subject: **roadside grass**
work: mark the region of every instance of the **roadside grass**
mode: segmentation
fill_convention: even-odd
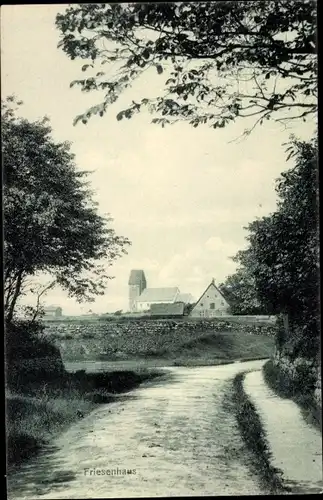
[[[141,383],[155,379],[164,373],[156,371],[140,369],[136,371],[123,371],[96,373],[88,373],[81,371],[67,375],[62,379],[58,379],[50,385],[42,381],[30,383],[20,389],[19,393],[8,390],[6,397],[6,424],[7,446],[7,461],[9,470],[17,466],[30,457],[40,452],[45,445],[50,443],[53,438],[66,429],[73,423],[87,415],[101,404],[106,404],[115,401],[116,395],[138,387]]]
[[[141,339],[142,345],[137,348],[132,345],[128,345],[127,340],[119,341],[123,346],[118,355],[110,352],[105,352],[106,339],[99,338],[95,340],[86,338],[81,340],[86,354],[79,352],[80,339],[75,339],[64,340],[61,349],[62,356],[66,365],[78,362],[88,362],[93,361],[104,362],[111,362],[111,366],[124,364],[124,366],[137,364],[141,366],[194,366],[213,365],[240,360],[268,359],[274,352],[274,338],[270,336],[253,334],[240,331],[206,332],[199,331],[189,336],[181,333],[175,334],[175,338],[169,339],[150,338],[145,342]]]
[[[260,479],[263,486],[273,494],[280,494],[291,491],[284,486],[281,477],[281,471],[273,467],[270,460],[271,454],[269,446],[261,420],[255,407],[248,397],[244,390],[243,383],[244,378],[247,372],[236,374],[233,383],[233,396],[232,398],[234,411],[241,435],[246,447],[250,453],[251,466]]]
[[[300,408],[304,419],[310,424],[322,431],[322,414],[321,409],[316,403],[313,392],[309,390],[306,380],[293,381],[283,372],[276,366],[274,364],[272,360],[268,360],[263,367],[263,371],[264,379],[268,386],[280,397],[293,400]]]
[[[9,467],[19,464],[28,458],[38,453],[58,432],[63,431],[78,418],[79,410],[83,415],[87,414],[97,406],[90,401],[81,399],[74,396],[67,399],[64,397],[47,398],[33,397],[28,397],[16,394],[11,394],[6,397],[7,437],[7,458]]]
[[[194,339],[184,343],[173,351],[167,353],[170,358],[179,354],[182,359],[190,358],[199,359],[208,359],[213,358],[228,361],[248,359],[256,359],[270,356],[273,353],[274,341],[273,337],[249,334],[234,332],[222,332],[210,333],[201,335]]]

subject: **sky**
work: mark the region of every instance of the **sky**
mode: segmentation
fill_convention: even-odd
[[[291,132],[303,138],[308,138],[313,129],[313,124],[306,122],[285,131],[280,125],[267,123],[257,129],[244,141],[235,141],[250,124],[245,119],[223,129],[214,130],[204,126],[194,128],[184,122],[163,128],[152,123],[150,114],[141,114],[130,120],[116,121],[116,114],[134,99],[159,94],[163,86],[163,75],[148,74],[110,108],[104,117],[93,117],[87,125],[79,124],[73,127],[73,119],[99,100],[96,94],[84,94],[76,87],[70,89],[70,82],[84,75],[81,70],[82,61],[71,61],[58,47],[59,33],[54,24],[56,14],[64,11],[67,5],[12,5],[1,8],[1,74],[2,98],[14,94],[24,102],[20,112],[26,119],[35,120],[46,115],[50,118],[54,140],[71,141],[78,169],[92,171],[89,179],[99,205],[100,214],[111,214],[114,220],[112,225],[118,234],[129,238],[132,243],[127,255],[118,260],[107,272],[115,278],[110,281],[104,296],[97,297],[94,303],[79,304],[58,287],[51,290],[44,299],[44,305],[60,305],[66,315],[84,314],[91,310],[96,313],[113,312],[118,309],[128,310],[128,279],[131,269],[144,269],[148,287],[178,286],[183,293],[190,293],[197,299],[213,278],[218,284],[236,270],[236,264],[229,258],[246,245],[244,226],[256,218],[272,212],[276,206],[275,180],[284,169],[292,167],[285,162],[286,155],[282,144],[287,141]],[[28,294],[23,300],[33,305],[36,299]]]

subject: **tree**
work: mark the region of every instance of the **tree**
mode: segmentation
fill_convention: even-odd
[[[107,281],[110,277],[106,273],[107,268],[126,251],[129,240],[116,235],[114,230],[109,226],[111,217],[103,218],[97,212],[97,208],[85,178],[89,173],[78,171],[68,143],[56,143],[51,136],[51,129],[47,119],[31,122],[18,116],[14,98],[10,97],[2,105],[2,144],[4,189],[4,264],[5,312],[8,323],[12,321],[17,301],[28,279],[40,273],[48,273],[52,275],[56,283],[68,291],[69,295],[79,300],[93,300],[93,296],[103,293]]]
[[[249,1],[238,1],[106,4],[80,4],[69,6],[64,13],[57,15],[56,25],[62,35],[59,45],[69,58],[83,60],[82,71],[92,73],[86,77],[72,82],[71,86],[80,85],[83,92],[100,91],[104,94],[102,102],[77,117],[75,123],[81,120],[84,124],[94,114],[104,115],[107,109],[137,79],[144,76],[147,71],[155,70],[164,80],[164,94],[151,98],[145,95],[140,102],[132,102],[127,109],[119,111],[117,119],[130,118],[145,107],[154,115],[153,122],[163,125],[183,120],[196,127],[201,124],[207,124],[214,128],[223,127],[239,118],[254,117],[254,126],[270,119],[283,122],[299,119],[314,118],[317,108],[316,3],[310,0],[253,0]]]
[[[38,319],[45,314],[44,308],[42,304],[41,300],[50,290],[54,288],[56,284],[56,280],[54,279],[44,285],[38,284],[32,286],[32,288],[29,288],[30,293],[36,295],[36,303],[34,307],[29,305],[24,307],[23,310],[28,319],[29,318],[31,323],[34,323]]]
[[[193,309],[195,305],[194,303],[186,303],[188,304],[184,304],[184,316],[189,316]]]
[[[224,283],[220,284],[219,288],[228,301],[230,305],[231,312],[234,314],[241,315],[266,314],[266,308],[260,304],[257,294],[255,280],[247,267],[240,266],[235,273],[227,277]]]
[[[316,139],[309,142],[298,141],[294,138],[288,149],[289,157],[295,159],[295,166],[281,175],[277,182],[278,203],[277,209],[273,214],[254,221],[248,225],[249,233],[248,237],[249,245],[248,249],[237,254],[236,261],[247,268],[254,278],[259,299],[274,314],[288,314],[290,330],[294,336],[298,336],[295,353],[301,350],[303,354],[310,355],[317,353],[319,325],[319,269],[318,196],[317,143]]]

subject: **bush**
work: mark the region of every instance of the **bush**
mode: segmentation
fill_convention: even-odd
[[[25,433],[14,433],[7,436],[7,457],[8,465],[19,464],[25,460],[38,453],[44,445],[45,441],[36,438]]]
[[[271,359],[264,365],[263,370],[264,378],[268,386],[281,397],[286,398],[290,398],[295,401],[303,411],[306,419],[315,425],[320,427],[321,423],[321,410],[315,398],[316,378],[316,368],[314,364],[309,361],[300,358],[293,362],[289,361],[285,358],[281,358],[276,365]]]
[[[7,386],[11,389],[22,391],[32,384],[48,382],[52,383],[56,380],[62,379],[66,374],[59,349],[44,336],[44,328],[41,323],[26,321],[17,321],[6,326],[5,337],[6,361],[6,378]]]

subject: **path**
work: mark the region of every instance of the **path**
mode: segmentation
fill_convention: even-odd
[[[53,447],[23,466],[19,471],[10,477],[9,488],[9,500],[32,499],[55,499],[176,496],[265,494],[248,467],[246,454],[233,413],[222,405],[223,397],[231,387],[231,382],[235,374],[245,369],[259,369],[264,361],[253,361],[248,363],[194,368],[174,367],[165,369],[171,376],[165,381],[148,383],[120,398],[118,402],[103,406],[73,426],[56,440]],[[108,470],[116,471],[118,475],[100,475]],[[133,474],[122,475],[123,469],[136,470]]]
[[[319,430],[306,423],[297,404],[289,399],[284,399],[274,394],[266,384],[261,369],[247,374],[244,381],[244,389],[253,402],[261,418],[272,453],[272,465],[282,470],[284,483],[291,488],[293,493],[318,493],[323,490],[322,477],[322,436]]]

